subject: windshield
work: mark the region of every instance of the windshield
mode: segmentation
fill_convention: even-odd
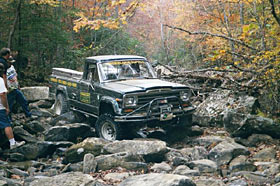
[[[132,60],[134,61],[113,61],[102,63],[99,65],[103,81],[112,80],[118,80],[133,79],[138,78],[136,79],[156,78],[155,72],[153,70],[151,66],[148,62],[144,61],[137,61]]]

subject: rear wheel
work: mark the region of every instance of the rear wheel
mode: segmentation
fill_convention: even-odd
[[[59,93],[56,97],[55,103],[54,106],[54,110],[55,114],[60,115],[69,111],[68,102],[67,104],[66,97],[63,95],[65,94]]]
[[[102,114],[98,119],[96,123],[96,128],[98,136],[106,140],[111,141],[117,140],[121,139],[121,129],[118,123],[113,121],[113,117],[111,115],[107,114]]]

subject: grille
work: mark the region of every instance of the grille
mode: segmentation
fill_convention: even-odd
[[[143,106],[148,103],[155,99],[158,99],[158,101],[154,101],[151,105],[151,111],[155,114],[160,112],[159,106],[167,104],[170,105],[172,105],[172,111],[178,109],[180,105],[179,103],[179,99],[180,95],[179,91],[158,91],[160,90],[151,92],[141,95],[138,96],[138,105],[139,107]],[[148,108],[148,104],[147,107],[144,107],[139,110],[139,112],[146,112]],[[167,103],[160,103],[159,99],[160,100],[165,99],[166,97]]]

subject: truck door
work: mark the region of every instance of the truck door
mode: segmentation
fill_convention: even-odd
[[[81,80],[80,85],[80,91],[79,100],[81,104],[79,107],[82,110],[93,114],[97,114],[97,106],[96,108],[97,102],[95,90],[95,85],[91,82],[93,82],[94,73],[96,69],[96,65],[94,64],[88,64],[87,63],[88,67],[85,73],[86,73],[83,79]]]

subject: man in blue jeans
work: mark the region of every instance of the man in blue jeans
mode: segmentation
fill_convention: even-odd
[[[17,74],[15,69],[13,65],[12,64],[16,61],[11,57],[7,60],[8,62],[8,67],[6,75],[7,76],[7,80],[8,90],[9,92],[7,96],[8,100],[9,107],[12,112],[12,108],[15,101],[19,103],[21,106],[24,112],[26,117],[31,117],[31,114],[28,107],[28,103],[22,92],[19,87],[19,84],[17,78]],[[9,114],[9,118],[11,119],[11,117]]]

